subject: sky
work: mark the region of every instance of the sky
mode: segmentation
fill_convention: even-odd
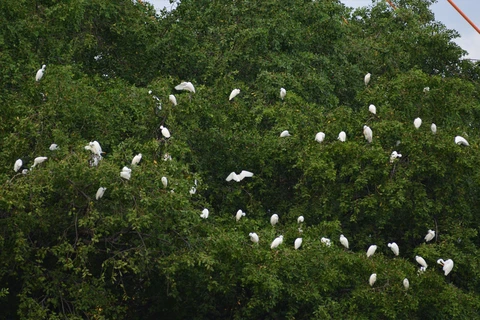
[[[466,57],[467,58],[480,60],[480,34],[476,32],[474,28],[453,8],[447,0],[439,0],[431,8],[437,21],[441,21],[448,29],[454,29],[458,31],[461,37],[454,40],[457,44],[469,53]],[[480,0],[453,0],[456,5],[473,21],[478,28],[480,28]],[[341,0],[346,6],[355,8],[358,7],[371,5],[372,0]],[[169,0],[146,0],[154,5],[157,10],[165,8],[170,9],[175,7],[175,5],[170,4]]]

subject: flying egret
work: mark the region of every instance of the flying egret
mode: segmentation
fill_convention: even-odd
[[[445,261],[443,259],[439,259],[438,258],[437,263],[443,266],[444,275],[447,276],[452,270],[454,266],[454,263],[452,259],[449,259]]]
[[[121,177],[127,180],[130,180],[131,176],[131,169],[125,166],[124,166],[121,171],[120,174]]]
[[[280,237],[275,238],[271,244],[271,249],[277,248],[279,245],[283,243],[283,235],[278,236]]]
[[[102,187],[101,187],[97,190],[95,199],[98,200],[103,197],[104,194],[106,189],[108,188]]]
[[[396,151],[393,151],[390,156],[390,163],[393,163],[395,159],[402,157],[403,156]]]
[[[365,87],[366,85],[367,87],[369,83],[371,78],[371,74],[369,73],[367,73],[364,78]]]
[[[316,141],[320,143],[322,143],[324,141],[325,137],[325,133],[321,132],[318,132],[315,137],[315,141]]]
[[[435,237],[435,231],[433,230],[428,230],[428,232],[426,236],[424,238],[426,242],[428,242],[434,239]]]
[[[202,214],[200,216],[201,218],[206,219],[208,218],[209,214],[209,210],[206,208],[205,207],[202,211]]]
[[[454,140],[457,145],[460,145],[469,146],[469,144],[466,139],[460,136],[456,136]]]
[[[372,143],[373,136],[373,132],[372,132],[371,128],[365,125],[364,125],[363,129],[363,133],[365,137],[366,140],[370,143]]]
[[[303,216],[299,216],[297,219],[297,223],[299,223],[299,224],[304,222],[304,217]]]
[[[294,242],[294,246],[295,250],[297,250],[301,247],[303,240],[302,238],[297,238]]]
[[[169,131],[168,128],[167,128],[162,125],[160,127],[162,135],[166,138],[168,139],[171,136]]]
[[[229,102],[230,101],[234,98],[240,93],[240,89],[233,89],[230,94],[229,98]]]
[[[431,130],[433,134],[436,134],[437,132],[437,127],[435,123],[432,123],[431,126]]]
[[[291,135],[288,130],[285,130],[281,132],[280,137],[287,137],[291,136]]]
[[[406,290],[410,289],[409,288],[409,281],[406,277],[403,281],[403,285]]]
[[[37,71],[35,79],[37,82],[41,80],[43,76],[45,71],[46,65],[42,65],[42,68]]]
[[[286,95],[286,88],[285,90],[282,86],[282,88],[280,88],[280,97],[283,101]]]
[[[242,218],[240,217],[246,216],[246,213],[244,212],[240,209],[239,209],[236,214],[236,220],[237,222]]]
[[[270,222],[272,226],[276,226],[274,225],[277,224],[279,220],[279,216],[277,214],[273,214],[270,219]]]
[[[345,142],[346,140],[346,133],[343,131],[342,130],[339,134],[337,139],[341,141],[341,142]]]
[[[325,246],[330,247],[331,245],[331,240],[328,238],[323,237],[322,236],[321,241]]]
[[[18,172],[18,170],[22,167],[23,163],[24,162],[20,159],[17,159],[14,165],[14,171],[17,172]]]
[[[33,168],[37,165],[41,163],[42,163],[48,159],[47,157],[36,157],[34,160],[34,164],[30,167]]]
[[[174,105],[172,106],[177,106],[177,102],[176,97],[172,94],[170,95],[169,96],[169,101]]]
[[[57,144],[54,143],[50,145],[49,150],[54,151],[54,150],[58,150],[59,148]]]
[[[137,155],[133,157],[131,164],[134,165],[138,165],[142,158],[142,154],[141,153],[137,154]]]
[[[371,104],[369,106],[369,110],[371,113],[376,115],[376,109],[375,105]]]
[[[249,233],[250,240],[254,243],[258,243],[259,241],[259,237],[256,233],[252,232],[254,233]]]
[[[342,234],[340,236],[340,242],[344,247],[348,249],[349,247],[349,243],[347,238]]]
[[[375,253],[375,252],[377,248],[377,245],[371,245],[368,249],[366,254],[368,259],[370,257]]]
[[[162,185],[163,183],[164,188],[166,188],[168,184],[168,180],[164,175],[161,179]]]
[[[232,172],[227,176],[226,181],[230,181],[233,180],[237,182],[239,182],[245,178],[250,177],[252,177],[254,174],[252,172],[244,170],[242,170],[239,175],[234,172]]]
[[[195,89],[192,83],[190,82],[183,82],[176,86],[175,85],[175,89],[178,90],[184,90],[188,91],[192,93],[195,93]]]
[[[426,262],[422,257],[417,255],[416,257],[415,255],[415,258],[416,262],[422,266],[426,270],[428,266]]]
[[[370,286],[373,286],[377,279],[377,275],[378,274],[374,273],[369,277],[369,282]]]
[[[395,256],[398,256],[399,254],[399,249],[398,245],[394,242],[390,243],[388,243],[388,247],[391,249]]]
[[[420,125],[421,127],[422,122],[421,118],[417,117],[414,121],[414,125],[416,129],[419,129]]]

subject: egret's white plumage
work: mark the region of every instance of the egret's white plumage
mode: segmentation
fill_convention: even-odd
[[[373,137],[373,133],[370,127],[369,127],[365,125],[364,125],[363,129],[363,133],[365,137],[366,140],[370,143],[372,143]]]
[[[369,277],[369,282],[370,286],[373,286],[377,279],[377,275],[378,274],[374,273]]]
[[[395,256],[398,256],[399,254],[399,249],[398,245],[394,242],[390,243],[388,243],[388,247],[391,249]]]
[[[420,125],[421,127],[422,122],[421,118],[417,117],[414,121],[414,125],[416,129],[419,129]]]
[[[304,221],[304,217],[303,216],[299,216],[297,219],[297,223],[303,223]]]
[[[286,95],[286,89],[282,88],[280,88],[280,97],[283,101],[285,97]]]
[[[315,141],[316,141],[320,143],[322,143],[324,141],[325,137],[325,133],[321,132],[318,132],[315,137]]]
[[[93,154],[99,157],[101,161],[102,156],[101,155],[103,152],[101,147],[98,141],[91,141],[93,142],[88,142],[90,143],[86,146],[85,147],[86,150],[90,150]]]
[[[142,154],[141,153],[137,154],[137,155],[133,157],[131,164],[134,165],[138,165],[142,158]]]
[[[241,218],[242,217],[246,216],[246,213],[244,212],[240,209],[239,209],[236,214],[236,221],[238,222]]]
[[[369,110],[371,113],[376,115],[376,106],[372,104],[369,105]]]
[[[177,104],[177,101],[175,96],[172,94],[170,95],[169,96],[169,100],[173,105],[174,106],[178,105]]]
[[[368,249],[366,254],[367,256],[367,258],[372,256],[375,252],[377,248],[377,245],[371,245]]]
[[[430,91],[430,89],[428,86],[423,88],[423,92],[426,93]]]
[[[242,170],[239,175],[234,172],[232,172],[227,176],[226,181],[230,181],[233,180],[237,182],[239,182],[245,178],[250,177],[252,177],[254,174],[252,172],[244,170]]]
[[[23,169],[22,172],[23,175],[26,175],[28,173],[28,169]]]
[[[403,281],[403,285],[406,290],[410,289],[409,288],[409,281],[406,277]]]
[[[131,176],[131,169],[125,166],[126,167],[123,167],[120,173],[120,176],[125,179],[128,180],[130,180]]]
[[[435,231],[433,230],[428,230],[428,232],[424,239],[425,239],[426,242],[428,242],[434,239],[435,237]]]
[[[229,101],[230,101],[234,98],[240,93],[240,89],[236,88],[238,89],[233,89],[230,94],[229,97]]]
[[[59,148],[57,144],[54,143],[50,145],[49,150],[54,151],[54,150],[58,150]]]
[[[183,82],[176,86],[175,85],[175,89],[178,90],[185,90],[190,92],[195,93],[195,89],[192,83],[190,82]]]
[[[167,128],[162,125],[160,127],[161,132],[164,137],[168,139],[169,137],[170,139],[171,135],[168,129],[169,128]]]
[[[395,159],[402,157],[402,154],[400,154],[396,151],[393,151],[390,156],[390,163],[393,163]]]
[[[250,240],[254,243],[258,243],[259,241],[259,237],[256,233],[252,232],[254,233],[249,233]]]
[[[279,220],[279,216],[277,214],[273,214],[270,219],[270,222],[272,226],[276,226],[274,225],[277,224]]]
[[[14,165],[14,171],[17,172],[18,172],[18,170],[22,167],[23,163],[24,162],[20,159],[17,159]]]
[[[98,200],[103,197],[104,194],[106,189],[108,188],[102,187],[101,187],[97,190],[95,199]]]
[[[37,165],[41,163],[42,163],[48,159],[47,157],[36,157],[34,160],[34,164],[30,167],[33,168]]]
[[[36,81],[40,81],[41,80],[43,76],[45,71],[46,65],[42,65],[42,68],[37,71],[35,79]]]
[[[415,255],[415,258],[416,262],[426,269],[428,266],[426,262],[422,257],[417,255],[416,257]]]
[[[330,247],[331,245],[331,240],[328,238],[323,237],[322,236],[321,241],[325,246]]]
[[[432,123],[431,126],[431,130],[433,134],[436,134],[437,132],[437,127],[435,123]]]
[[[469,144],[466,139],[460,136],[456,136],[454,140],[457,145],[460,145],[469,146]]]
[[[343,131],[342,130],[339,134],[337,139],[341,141],[341,142],[345,142],[346,140],[346,133]]]
[[[294,246],[295,250],[297,250],[301,247],[303,240],[302,238],[297,238],[294,242]]]
[[[277,248],[279,245],[283,243],[283,235],[278,236],[280,237],[275,238],[271,244],[271,249]]]
[[[202,211],[202,214],[200,216],[201,218],[206,219],[208,218],[209,214],[209,210],[206,208],[205,207]]]
[[[444,275],[447,276],[452,270],[454,266],[454,263],[452,259],[449,259],[445,261],[443,259],[439,259],[438,258],[437,263],[443,266]]]
[[[189,192],[191,195],[195,194],[197,190],[196,188],[197,186],[197,181],[195,178],[194,182],[194,186],[192,187],[191,188]]]
[[[340,236],[340,242],[344,247],[348,249],[349,247],[349,243],[347,238],[342,234]]]
[[[287,137],[291,136],[291,135],[288,130],[285,130],[281,132],[280,137]]]
[[[371,78],[371,74],[369,73],[367,73],[364,78],[365,87],[366,86],[369,84]]]

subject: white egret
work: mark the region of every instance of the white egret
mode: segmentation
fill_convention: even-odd
[[[371,113],[376,115],[376,106],[372,104],[369,105],[369,110]]]
[[[373,132],[372,132],[371,128],[365,125],[364,125],[363,129],[363,133],[365,137],[366,140],[370,143],[372,143],[373,136]]]
[[[438,258],[437,263],[443,266],[444,275],[447,276],[452,270],[454,266],[454,263],[452,259],[449,259],[445,261],[443,259],[439,259]]]
[[[23,169],[22,172],[23,175],[26,175],[28,173],[28,169]]]
[[[373,256],[373,255],[375,252],[377,248],[377,245],[371,245],[368,249],[366,254],[367,256],[367,258]]]
[[[417,255],[416,257],[415,255],[415,258],[416,262],[426,269],[427,269],[428,266],[426,262],[422,257]]]
[[[325,246],[330,247],[331,245],[331,240],[328,238],[323,237],[322,236],[321,241]]]
[[[209,210],[206,208],[205,207],[202,211],[202,214],[200,216],[201,218],[206,219],[208,218],[209,214]]]
[[[90,143],[86,146],[85,147],[86,150],[90,150],[93,154],[99,157],[101,161],[102,156],[101,155],[103,152],[101,147],[98,141],[91,141],[93,142],[88,142]]]
[[[325,137],[325,133],[321,132],[318,132],[315,137],[315,141],[316,141],[320,143],[322,143],[324,141]]]
[[[175,89],[178,90],[184,90],[188,91],[192,93],[195,93],[195,89],[192,83],[190,82],[183,82],[176,86],[175,85]]]
[[[277,248],[279,245],[283,243],[283,235],[278,236],[280,237],[275,238],[273,242],[272,241],[270,248],[271,246],[271,249]]]
[[[171,161],[172,159],[171,155],[169,153],[165,153],[163,157],[163,161]]]
[[[469,144],[466,139],[460,136],[456,136],[454,140],[457,145],[460,145],[469,146]]]
[[[192,187],[191,188],[189,192],[191,195],[195,194],[197,190],[196,188],[197,186],[197,181],[195,178],[194,182],[194,186]]]
[[[416,129],[419,129],[420,125],[421,127],[422,122],[421,118],[417,117],[414,121],[414,125]]]
[[[128,180],[130,180],[131,176],[131,169],[125,166],[126,167],[123,167],[120,173],[120,176],[125,179]]]
[[[409,281],[406,277],[403,281],[403,285],[406,290],[410,289],[409,288]]]
[[[423,88],[423,92],[426,93],[430,91],[430,89],[428,86]]]
[[[169,128],[167,128],[162,125],[160,127],[162,135],[166,138],[168,138],[166,139],[170,138],[171,135],[168,129]]]
[[[47,157],[36,157],[34,160],[34,164],[30,167],[33,168],[37,165],[41,163],[42,163],[48,159]]]
[[[342,130],[339,134],[337,139],[341,141],[341,142],[345,142],[346,140],[346,133],[343,131]]]
[[[161,179],[162,185],[163,183],[164,188],[166,188],[168,184],[168,180],[164,175]]]
[[[435,237],[435,231],[433,230],[428,230],[428,232],[426,236],[424,238],[426,242],[428,242],[434,239]]]
[[[246,213],[244,212],[240,209],[239,209],[236,214],[236,220],[237,222],[242,218],[240,217],[246,216]]]
[[[274,225],[277,224],[279,220],[279,216],[277,214],[273,214],[270,219],[270,222],[272,226],[276,226]]]
[[[95,199],[98,200],[103,197],[104,194],[106,189],[108,188],[102,187],[101,187],[97,190]]]
[[[288,130],[285,130],[281,132],[280,137],[287,137],[291,136],[291,135]]]
[[[304,222],[304,217],[303,216],[299,216],[297,219],[297,223],[299,223],[299,224]]]
[[[54,151],[54,150],[58,150],[59,148],[57,144],[54,143],[50,145],[49,150]]]
[[[302,238],[297,238],[294,242],[294,246],[295,250],[297,250],[301,247],[303,240]]]
[[[254,233],[249,233],[250,240],[254,243],[258,243],[259,241],[259,237],[256,233],[252,232]]]
[[[37,82],[41,80],[43,76],[45,71],[46,65],[42,65],[42,68],[37,71],[35,79]]]
[[[141,153],[137,154],[137,155],[133,157],[131,164],[134,165],[138,165],[142,158],[142,154]]]
[[[435,123],[432,123],[431,126],[431,130],[433,134],[436,134],[437,132],[437,127]]]
[[[371,78],[371,74],[369,73],[367,73],[364,78],[365,87],[366,86],[369,84]]]
[[[240,89],[233,89],[230,94],[229,97],[229,101],[230,101],[234,98],[240,93]]]
[[[169,101],[174,105],[172,106],[177,106],[177,102],[176,97],[172,94],[170,95],[169,96]]]
[[[373,286],[377,279],[377,275],[378,274],[374,273],[369,277],[369,282],[370,286]]]
[[[230,181],[233,180],[237,182],[239,182],[245,178],[250,177],[252,177],[254,174],[252,172],[244,170],[242,170],[239,175],[234,172],[232,172],[227,176],[226,181]]]
[[[286,88],[285,90],[282,86],[282,88],[280,88],[280,97],[283,101],[286,95]]]
[[[395,159],[402,157],[402,154],[400,154],[396,151],[393,151],[390,156],[390,163],[393,163]]]
[[[349,247],[349,243],[347,238],[342,234],[340,236],[340,242],[344,247],[348,249]]]
[[[18,172],[18,170],[22,167],[23,163],[24,162],[20,159],[17,159],[14,165],[14,171],[17,172]]]
[[[395,256],[398,256],[399,254],[399,249],[398,245],[394,242],[390,243],[388,243],[388,247],[391,249]]]

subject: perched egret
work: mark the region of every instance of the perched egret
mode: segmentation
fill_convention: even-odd
[[[344,247],[348,249],[349,247],[349,243],[347,238],[342,234],[340,236],[340,242]]]
[[[280,137],[287,137],[291,136],[291,135],[288,130],[285,130],[281,132]]]
[[[194,182],[194,186],[192,187],[191,188],[189,192],[191,195],[195,194],[197,190],[196,188],[197,186],[197,181],[195,178]]]
[[[423,92],[426,93],[430,91],[430,89],[428,86],[423,88]]]
[[[23,163],[24,162],[20,159],[17,159],[14,165],[14,171],[17,172],[18,172],[18,170],[22,167]]]
[[[168,180],[164,175],[161,179],[162,185],[163,183],[164,188],[166,188],[168,184]]]
[[[331,240],[328,238],[323,237],[322,236],[321,241],[325,246],[330,247],[331,245]]]
[[[460,145],[469,146],[469,144],[466,139],[460,136],[456,136],[454,140],[457,145]]]
[[[409,281],[406,277],[403,281],[403,285],[406,290],[410,289],[409,288]]]
[[[432,123],[431,126],[431,130],[433,134],[436,134],[437,132],[437,127],[435,123]]]
[[[131,164],[134,165],[139,165],[137,164],[141,161],[142,157],[142,154],[141,153],[137,154],[137,155],[133,157]]]
[[[285,90],[282,86],[282,88],[280,88],[280,97],[283,101],[286,95],[286,88]]]
[[[43,65],[42,68],[37,71],[35,79],[37,82],[41,80],[43,76],[45,71],[46,65]]]
[[[169,131],[168,128],[167,128],[162,125],[160,127],[161,132],[164,137],[168,139],[171,136]]]
[[[47,157],[36,157],[34,160],[34,164],[30,167],[33,168],[37,165],[41,163],[42,163],[48,159]]]
[[[171,155],[169,153],[165,153],[163,157],[163,161],[171,161],[172,159]]]
[[[388,243],[388,247],[391,249],[395,256],[398,256],[399,254],[399,249],[398,245],[394,242],[390,243]]]
[[[192,83],[190,82],[183,82],[176,86],[175,85],[175,89],[178,90],[184,90],[188,91],[192,93],[195,93],[195,89]]]
[[[294,246],[295,250],[298,250],[302,244],[303,240],[302,238],[297,238],[294,243]]]
[[[364,78],[365,87],[366,85],[367,87],[369,83],[371,78],[371,74],[369,73],[367,73]]]
[[[54,143],[50,145],[49,150],[54,151],[54,150],[58,150],[59,148],[57,144]]]
[[[93,142],[88,142],[90,143],[86,146],[85,147],[86,150],[90,150],[93,154],[97,156],[101,159],[102,158],[101,154],[103,153],[102,149],[98,141],[91,141]]]
[[[390,156],[390,163],[393,163],[395,159],[402,157],[403,156],[396,151],[393,151]]]
[[[377,245],[371,245],[368,249],[366,254],[367,256],[367,258],[373,256],[373,255],[375,252],[377,248]]]
[[[337,139],[341,141],[341,142],[345,142],[346,140],[346,133],[343,131],[342,130],[339,134]]]
[[[324,141],[325,137],[325,133],[321,132],[318,132],[315,137],[315,141],[316,141],[320,143],[322,143]]]
[[[424,239],[425,239],[426,242],[428,242],[434,239],[435,237],[435,231],[433,230],[428,230],[428,232]]]
[[[233,180],[237,182],[239,182],[245,178],[248,177],[252,177],[254,174],[251,172],[244,170],[242,170],[239,175],[234,172],[232,172],[227,176],[226,181],[230,181]]]
[[[283,235],[278,236],[280,237],[275,238],[271,244],[271,249],[277,248],[279,245],[283,243]]]
[[[365,137],[366,140],[370,143],[372,143],[373,136],[373,132],[372,132],[371,128],[365,125],[364,125],[363,129],[363,133]]]
[[[416,129],[419,129],[420,125],[421,127],[422,122],[421,118],[417,117],[414,121],[414,125]]]
[[[209,214],[209,210],[206,208],[205,207],[202,211],[202,214],[200,216],[201,218],[206,219],[208,218]]]
[[[437,263],[443,266],[444,275],[447,276],[452,270],[454,266],[454,263],[452,259],[449,259],[445,261],[443,259],[439,259],[438,258]]]
[[[425,268],[425,270],[426,270],[428,266],[425,260],[420,256],[415,256],[415,259],[419,265],[420,263],[420,265]]]
[[[376,115],[376,109],[375,105],[371,104],[369,106],[369,110],[371,113]]]
[[[259,241],[259,237],[256,233],[252,232],[254,233],[249,233],[250,240],[254,243],[258,243]]]
[[[128,180],[130,180],[131,176],[131,169],[125,166],[126,167],[123,167],[120,173],[120,176],[125,179]]]
[[[103,197],[104,194],[106,189],[108,188],[102,187],[101,187],[97,190],[96,195],[96,200],[98,200]]]
[[[373,286],[377,279],[377,275],[378,274],[374,273],[369,277],[369,282],[370,286]]]
[[[230,94],[229,98],[229,102],[230,101],[234,98],[240,93],[240,89],[233,89]]]
[[[304,217],[303,216],[299,216],[297,219],[297,223],[299,223],[299,224],[304,222]]]
[[[279,216],[277,214],[273,214],[270,219],[270,222],[272,226],[276,226],[274,225],[277,224],[279,220]]]
[[[240,209],[239,209],[236,214],[236,220],[237,222],[242,218],[240,217],[246,216],[246,213],[244,212]]]
[[[177,106],[177,102],[176,97],[172,94],[170,95],[169,96],[169,101],[174,105],[172,106]]]

